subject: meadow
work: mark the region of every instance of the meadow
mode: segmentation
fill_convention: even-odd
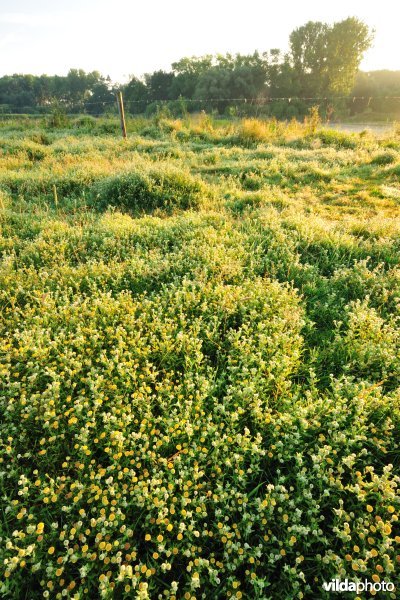
[[[128,121],[129,138],[122,141],[116,120],[82,117],[60,123],[49,120],[21,119],[0,122],[0,598],[226,599],[231,598],[274,600],[330,598],[322,585],[334,578],[400,584],[399,468],[400,464],[400,129],[379,138],[367,132],[351,134],[321,128],[315,114],[303,123],[248,120],[216,122],[205,114],[179,120],[162,116]],[[362,599],[352,592],[343,597]]]

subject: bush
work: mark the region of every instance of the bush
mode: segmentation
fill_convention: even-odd
[[[33,162],[38,161],[44,160],[49,154],[48,148],[45,145],[27,141],[21,145],[21,150],[25,151],[29,160]]]
[[[88,171],[70,170],[61,175],[52,175],[46,172],[39,177],[33,173],[25,174],[12,173],[6,174],[2,177],[2,183],[9,193],[26,197],[35,198],[42,197],[48,199],[53,198],[53,186],[56,186],[58,194],[67,197],[79,198],[89,191],[96,175]]]
[[[351,303],[348,308],[349,318],[348,329],[344,336],[337,338],[340,349],[344,352],[346,368],[352,374],[368,381],[378,381],[393,382],[396,388],[400,375],[400,339],[399,318],[391,316],[386,322],[375,309],[368,306],[368,300],[362,301],[358,300]]]
[[[48,135],[43,132],[33,132],[30,136],[27,136],[27,140],[28,139],[37,144],[41,144],[42,145],[47,146],[51,145],[52,142]]]
[[[352,149],[357,148],[357,142],[353,134],[349,134],[336,130],[327,129],[323,129],[314,134],[313,135],[314,139],[317,139],[321,141],[323,145],[328,146],[333,146],[337,148]]]
[[[314,134],[318,130],[321,125],[321,118],[319,114],[319,110],[318,106],[314,106],[309,109],[309,113],[304,119],[304,123],[307,133]]]
[[[47,127],[56,129],[61,128],[65,128],[69,126],[69,121],[68,117],[62,109],[56,108],[48,119],[47,122]]]
[[[274,137],[278,128],[278,122],[274,119],[268,122],[252,118],[250,119],[244,119],[239,130],[239,136],[242,141],[253,143],[266,141]]]
[[[397,159],[399,155],[395,152],[391,151],[385,151],[385,152],[377,154],[371,159],[371,164],[378,165],[382,165],[382,166],[394,163]]]
[[[116,134],[120,132],[120,127],[119,123],[114,120],[109,119],[111,120],[105,120],[100,122],[98,126],[97,130],[99,134]]]
[[[105,179],[94,186],[92,190],[92,197],[100,209],[111,205],[130,210],[153,210],[157,208],[164,208],[169,209],[173,208],[184,209],[200,207],[201,199],[209,194],[207,187],[203,182],[187,173],[170,167],[146,168],[142,166],[134,170],[121,173]]]
[[[97,118],[87,115],[85,115],[73,121],[73,126],[80,129],[84,129],[88,131],[91,131],[95,129],[97,124],[96,119]]]

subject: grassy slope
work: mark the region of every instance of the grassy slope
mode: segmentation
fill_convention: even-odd
[[[0,442],[2,517],[0,528],[0,595],[8,598],[60,597],[64,589],[70,597],[161,598],[323,598],[322,582],[337,576],[400,582],[398,576],[399,441],[400,399],[399,266],[400,138],[394,134],[384,139],[313,129],[312,124],[213,123],[204,116],[196,121],[132,122],[127,143],[112,135],[118,125],[83,120],[67,131],[39,129],[34,122],[2,124],[0,154],[0,247],[3,257],[0,273]]]

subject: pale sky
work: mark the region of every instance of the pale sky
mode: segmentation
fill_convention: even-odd
[[[160,68],[168,69],[173,61],[185,56],[232,52],[250,53],[256,50],[263,51],[275,48],[286,50],[290,32],[310,20],[334,23],[350,16],[357,17],[376,30],[374,45],[366,54],[361,66],[363,70],[382,69],[400,69],[399,0],[299,0],[295,1],[279,0],[200,0],[193,2],[186,0],[0,0],[0,75],[16,73],[49,74],[66,74],[70,68],[82,68],[87,71],[97,70],[116,81],[125,82],[130,74],[140,75]]]

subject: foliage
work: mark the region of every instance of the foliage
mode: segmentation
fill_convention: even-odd
[[[207,188],[201,181],[194,178],[188,173],[169,167],[147,168],[143,165],[139,165],[136,169],[106,178],[93,188],[91,192],[97,206],[106,207],[110,205],[132,210],[139,209],[150,211],[156,208],[180,208],[185,209],[198,207],[202,199],[207,196]]]
[[[112,96],[110,91],[111,85],[109,78],[105,79],[98,71],[87,73],[81,69],[71,69],[66,76],[53,76],[13,75],[0,78],[0,105],[7,106],[10,112],[44,112],[50,107],[56,104],[71,112],[78,112],[84,109],[97,115],[93,102],[109,102]]]
[[[124,98],[124,104],[126,105],[127,111],[132,114],[143,113],[149,100],[148,95],[148,90],[144,82],[141,81],[135,77],[132,77],[127,85],[123,88]]]
[[[322,122],[321,118],[319,114],[319,110],[318,106],[313,106],[309,111],[308,115],[304,120],[307,132],[311,134],[315,134],[320,127]]]
[[[349,94],[351,90],[364,52],[370,47],[373,37],[366,25],[355,18],[348,18],[331,26],[320,22],[310,22],[292,32],[290,39],[291,55],[296,75],[299,80],[301,95]]]
[[[290,34],[290,51],[284,54],[276,48],[264,53],[213,55],[185,57],[172,64],[170,71],[158,70],[146,74],[142,80],[133,75],[125,86],[113,86],[109,78],[105,78],[96,71],[87,73],[80,69],[71,69],[66,77],[21,75],[0,77],[0,112],[45,112],[56,102],[69,112],[86,112],[93,116],[116,111],[115,92],[118,87],[124,92],[127,113],[152,115],[159,103],[167,103],[175,116],[184,116],[188,111],[215,110],[222,114],[234,114],[251,116],[274,116],[281,119],[304,117],[311,105],[298,97],[309,97],[324,96],[334,97],[351,92],[363,53],[371,44],[372,34],[366,25],[353,17],[331,25],[311,21]],[[369,99],[356,103],[336,102],[331,97],[325,111],[343,114],[364,111],[369,108]],[[374,102],[374,109],[381,107],[385,112],[399,112],[396,101]],[[365,77],[359,76],[354,90],[365,87]],[[379,85],[374,85],[378,95],[383,95]],[[396,81],[396,73],[385,84]],[[267,105],[267,99],[278,99]]]
[[[117,119],[70,120],[68,129],[43,129],[35,119],[1,123],[0,188],[0,440],[0,595],[5,598],[168,598],[172,600],[243,598],[284,600],[331,597],[321,586],[334,578],[392,582],[399,589],[400,340],[399,187],[400,141],[396,131],[385,138],[310,128],[310,123],[247,120],[223,121],[203,115],[184,118],[130,119],[128,140],[119,140]]]
[[[66,114],[64,109],[56,105],[53,109],[51,116],[47,120],[47,126],[50,128],[65,128],[68,126],[69,120]]]

